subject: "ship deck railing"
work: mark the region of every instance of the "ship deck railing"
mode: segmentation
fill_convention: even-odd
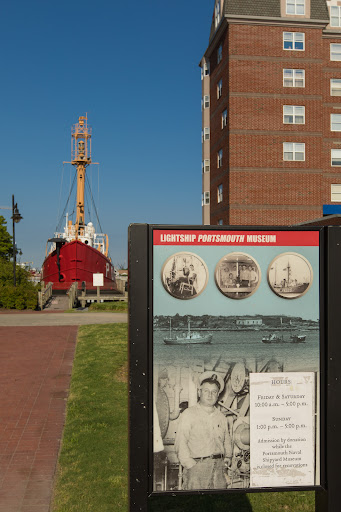
[[[83,308],[86,306],[86,303],[91,302],[91,303],[96,302],[118,301],[122,301],[127,302],[128,298],[128,292],[121,293],[117,292],[111,292],[105,291],[99,294],[86,292],[84,289],[78,297],[78,300]]]
[[[73,309],[76,304],[77,304],[78,298],[78,283],[76,282],[74,282],[70,287],[67,292],[66,294],[68,295],[69,299],[69,309]]]

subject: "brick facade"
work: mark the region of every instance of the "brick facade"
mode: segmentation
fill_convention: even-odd
[[[205,182],[210,192],[209,217],[207,204],[202,223],[241,225],[256,224],[267,225],[294,224],[322,217],[323,204],[331,204],[331,184],[341,184],[341,166],[331,166],[331,149],[341,149],[341,131],[331,131],[331,114],[341,114],[341,96],[331,96],[330,78],[341,79],[341,60],[330,60],[330,43],[341,44],[341,27],[332,30],[328,24],[330,20],[293,19],[287,20],[261,17],[257,19],[230,19],[227,10],[228,6],[222,2],[222,11],[225,15],[216,31],[211,32],[211,40],[202,62],[209,63],[210,71],[205,83],[205,91],[209,90],[210,108],[205,114],[210,126],[209,152],[210,156],[210,171]],[[305,106],[304,123],[297,124],[284,122],[283,106]],[[283,143],[303,143],[305,147],[304,160],[285,160],[283,152]],[[304,34],[304,51],[284,49],[283,32]],[[301,81],[291,82],[297,86],[285,86],[283,70],[304,70],[304,87],[296,85]],[[217,187],[223,184],[223,200],[218,202]],[[227,109],[227,126],[222,126],[222,113]],[[218,167],[218,152],[223,149],[222,167]],[[222,96],[217,98],[217,86],[222,80]],[[218,64],[218,49],[221,45],[222,59]],[[298,159],[302,146],[296,146]],[[291,146],[286,146],[286,157]]]

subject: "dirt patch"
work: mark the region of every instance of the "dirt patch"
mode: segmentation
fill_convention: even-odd
[[[117,372],[115,376],[115,380],[119,382],[122,382],[127,383],[128,381],[128,363],[126,362]]]

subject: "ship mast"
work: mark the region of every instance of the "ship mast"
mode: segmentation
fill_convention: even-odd
[[[287,272],[287,284],[289,287],[290,282],[290,278],[291,270],[289,259],[288,261],[288,264],[286,268]]]
[[[85,217],[84,214],[84,200],[85,182],[86,168],[91,162],[91,127],[88,127],[87,122],[87,115],[79,117],[78,123],[72,126],[71,154],[71,164],[77,168],[77,190],[76,211],[75,234],[76,240],[79,236],[84,234]]]

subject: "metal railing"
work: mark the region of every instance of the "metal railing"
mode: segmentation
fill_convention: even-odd
[[[77,292],[79,293],[78,298],[82,308],[86,307],[87,302],[114,301],[123,301],[127,302],[128,298],[128,293],[124,291],[120,293],[119,286],[117,292],[107,291],[103,291],[98,294],[99,289],[96,296],[94,293],[87,293],[86,287],[86,283],[84,281],[82,284],[82,290]],[[124,283],[122,289],[124,289]]]
[[[47,283],[46,288],[42,283],[42,289],[38,293],[38,300],[39,310],[43,310],[45,306],[48,301],[52,296],[52,288],[53,284],[54,283],[51,282]]]

